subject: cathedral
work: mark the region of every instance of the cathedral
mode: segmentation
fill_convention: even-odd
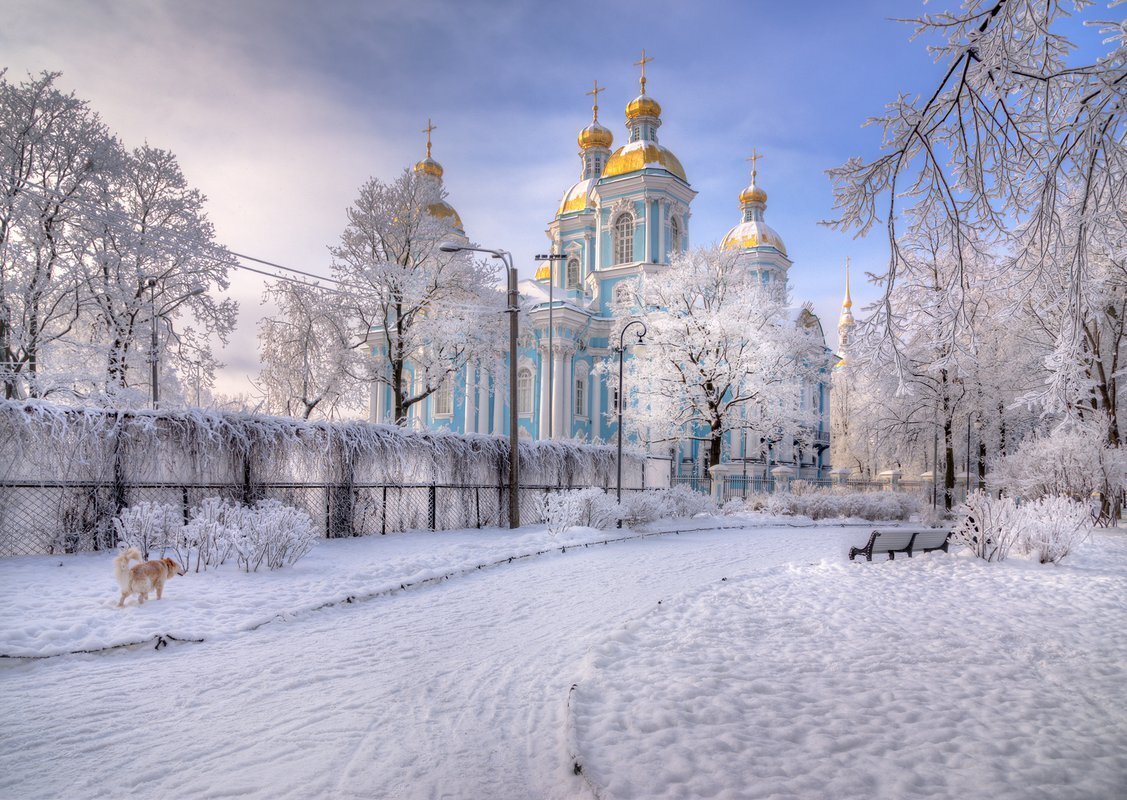
[[[614,309],[616,297],[641,275],[659,272],[690,245],[691,206],[696,193],[679,158],[658,140],[663,108],[646,91],[644,52],[639,94],[625,108],[626,141],[616,148],[614,134],[598,120],[598,84],[588,93],[594,97],[591,122],[578,133],[579,179],[564,191],[546,230],[551,252],[533,278],[520,283],[521,302],[529,306],[530,330],[522,331],[517,366],[517,410],[521,435],[533,439],[561,438],[588,441],[613,441],[616,435],[617,379],[595,369],[600,363],[617,358]],[[782,466],[792,478],[825,479],[829,477],[829,349],[825,349],[827,364],[816,384],[802,387],[805,407],[809,410],[810,447],[791,442],[769,442],[755,436],[729,434],[723,448],[723,461],[750,477],[761,478]],[[503,364],[470,364],[450,383],[413,408],[412,424],[469,433],[506,434],[508,427],[507,357]],[[765,285],[776,284],[784,291],[791,263],[782,237],[766,223],[767,193],[758,185],[754,156],[751,182],[739,195],[740,218],[723,239],[722,247],[739,251],[741,263]],[[708,444],[687,439],[675,446],[653,446],[653,456],[669,459],[673,477],[696,477],[705,473]],[[389,389],[381,386],[373,389],[370,416],[373,421],[389,421]],[[811,328],[825,348],[825,338],[818,318],[806,308],[794,313],[792,323]],[[431,158],[428,132],[427,158],[417,163],[414,170],[441,182],[443,168]],[[457,236],[466,236],[459,215],[447,202],[431,207],[432,214],[451,219]]]

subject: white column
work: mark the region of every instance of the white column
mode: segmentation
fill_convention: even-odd
[[[667,203],[663,200],[659,200],[658,205],[658,261],[663,263],[667,261],[666,254],[666,243],[665,239],[666,223],[666,213]]]
[[[648,263],[651,261],[652,225],[652,214],[651,210],[652,204],[648,196],[644,196],[644,203],[645,213],[644,217],[645,221],[645,235],[643,257],[644,262]]]
[[[493,384],[493,400],[494,404],[493,415],[493,427],[492,432],[496,435],[500,435],[506,432],[504,424],[503,408],[507,394],[503,386],[504,383],[498,375],[495,374]]]
[[[540,376],[539,439],[551,439],[551,430],[549,426],[548,406],[549,388],[548,372],[551,364],[546,347],[540,350],[541,371]]]
[[[476,403],[476,366],[471,362],[467,362],[465,369],[464,416],[464,432],[469,433],[476,432],[476,420],[477,416]]]
[[[477,372],[477,379],[475,383],[475,392],[477,411],[477,419],[475,431],[479,433],[489,433],[489,400],[488,385],[489,377],[487,372],[479,366]]]
[[[566,376],[564,368],[564,353],[557,351],[554,361],[553,412],[554,423],[553,423],[555,435],[561,437],[566,435],[564,426],[565,398],[565,392]]]
[[[591,438],[601,437],[602,430],[601,407],[601,393],[605,379],[605,375],[596,375],[593,368],[589,373],[588,382],[589,380],[590,406],[589,413],[591,421]]]
[[[560,383],[563,384],[563,424],[560,430],[560,435],[567,438],[571,437],[574,408],[574,402],[575,384],[573,372],[573,354],[569,352],[565,357]]]

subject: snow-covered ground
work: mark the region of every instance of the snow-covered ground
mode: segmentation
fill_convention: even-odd
[[[0,655],[0,688],[0,798],[176,797],[633,798],[686,797],[911,798],[1107,798],[1127,796],[1127,534],[1105,532],[1059,567],[1012,560],[995,565],[941,552],[907,560],[848,563],[844,553],[873,527],[787,526],[776,521],[726,518],[664,524],[666,529],[725,528],[636,538],[636,532],[576,530],[555,539],[541,528],[409,534],[323,542],[290,570],[246,575],[230,569],[173,578],[162,601],[119,608],[108,555],[0,560]]]

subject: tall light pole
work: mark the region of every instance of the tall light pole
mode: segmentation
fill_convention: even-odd
[[[155,304],[155,287],[158,279],[154,277],[146,277],[145,284],[150,290],[151,337],[149,358],[151,371],[151,400],[153,409],[157,410],[159,406],[159,390],[158,385],[159,365],[157,323],[158,315]],[[191,297],[203,294],[206,289],[202,286],[194,286],[190,291],[175,300],[160,310],[160,317],[169,312]]]
[[[509,500],[509,528],[515,529],[520,527],[519,506],[519,465],[518,442],[517,383],[518,295],[517,282],[517,274],[512,262],[511,254],[507,251],[476,247],[452,242],[445,242],[439,245],[439,251],[450,253],[466,251],[488,253],[494,258],[501,260],[507,271],[508,293],[508,306],[506,311],[510,316],[509,376],[510,380],[510,418],[509,437],[510,441]]]
[[[617,477],[616,500],[621,503],[622,472],[623,407],[625,403],[623,384],[623,367],[625,347],[624,338],[626,331],[634,325],[640,325],[642,329],[637,335],[637,345],[641,345],[648,330],[643,321],[637,319],[625,324],[620,333],[620,344],[615,350],[618,355],[619,367],[618,384],[617,421]]]
[[[549,262],[549,307],[548,330],[548,370],[547,374],[548,392],[547,412],[548,428],[548,439],[554,439],[553,399],[554,397],[553,380],[554,373],[553,340],[554,326],[553,322],[554,298],[554,262],[566,259],[563,254],[538,254],[535,259]]]

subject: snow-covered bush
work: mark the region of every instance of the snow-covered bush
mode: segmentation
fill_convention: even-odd
[[[1012,498],[993,498],[980,490],[970,494],[961,510],[963,515],[953,532],[952,540],[969,548],[975,556],[989,562],[1005,560],[1013,546],[1022,540],[1025,520]]]
[[[271,570],[292,565],[309,551],[317,537],[314,531],[312,521],[307,513],[274,500],[263,500],[247,511],[243,520],[243,526],[232,539],[232,546],[240,568],[247,572],[257,571],[263,563]]]
[[[541,499],[541,509],[550,533],[556,535],[571,527],[589,527],[599,529],[608,529],[618,520],[618,507],[613,497],[598,488],[588,488],[548,494]]]
[[[1041,563],[1057,563],[1079,545],[1091,538],[1092,516],[1088,506],[1065,497],[1044,497],[1032,502],[1022,504],[1019,508],[1019,514],[1024,520],[1020,549],[1024,552],[1037,556]]]
[[[910,493],[887,491],[865,492],[842,492],[838,490],[816,487],[805,483],[799,492],[778,492],[757,501],[758,508],[776,516],[802,515],[815,520],[846,517],[860,518],[872,521],[905,520],[920,510],[921,505],[919,496]]]
[[[680,485],[660,491],[662,507],[661,517],[686,518],[701,514],[716,513],[717,507],[710,495],[700,493],[685,485]]]
[[[620,509],[621,517],[625,524],[633,525],[647,523],[661,518],[665,513],[665,505],[663,501],[664,490],[647,490],[624,494]]]
[[[148,560],[151,551],[168,549],[179,537],[179,532],[183,525],[183,521],[180,509],[171,505],[148,502],[143,502],[120,511],[113,524],[116,532],[119,545],[126,548],[136,547],[141,553],[143,559]]]
[[[191,518],[180,534],[185,557],[181,562],[188,571],[194,554],[195,572],[222,565],[231,554],[233,543],[239,532],[245,526],[248,509],[244,506],[216,497],[209,497],[193,509]]]
[[[1031,500],[1046,496],[1065,496],[1080,500],[1088,498],[1095,492],[1114,497],[1123,489],[1127,475],[1127,449],[1106,447],[1107,435],[1101,428],[1061,427],[1048,435],[1028,439],[1012,454],[999,459],[990,475],[991,486],[1013,496]]]

